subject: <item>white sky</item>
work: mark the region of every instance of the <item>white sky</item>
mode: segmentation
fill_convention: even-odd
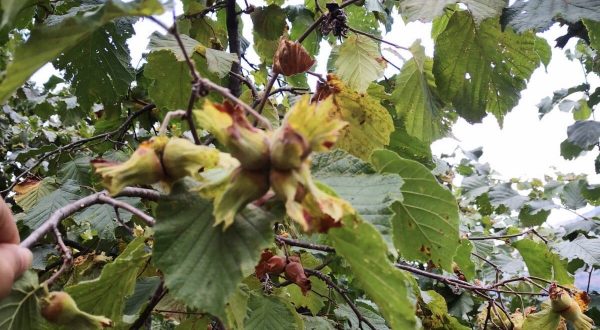
[[[595,150],[572,161],[564,160],[560,155],[560,144],[566,137],[566,128],[574,122],[571,113],[560,112],[557,108],[539,120],[537,103],[543,98],[562,88],[568,88],[584,82],[583,70],[578,62],[571,62],[565,56],[563,50],[552,48],[552,60],[547,69],[539,68],[535,71],[517,107],[507,114],[502,129],[493,116],[487,116],[481,124],[470,125],[461,118],[452,128],[452,138],[444,138],[432,144],[433,154],[452,153],[458,145],[466,150],[482,146],[484,152],[481,162],[487,162],[504,178],[542,178],[544,174],[552,174],[558,171],[565,173],[587,173],[591,182],[600,182],[600,177],[594,173],[594,160],[599,152]],[[404,25],[400,18],[396,17],[392,31],[384,36],[385,40],[408,47],[417,39],[421,39],[429,57],[433,52],[433,43],[430,37],[430,24],[415,22]],[[142,20],[135,24],[136,35],[128,41],[132,57],[132,64],[137,67],[148,42],[149,36],[159,28],[149,20]],[[321,53],[317,58],[318,66],[315,71],[326,74],[326,64],[330,49],[326,42],[322,42]],[[42,83],[52,74],[58,73],[49,63],[32,77],[34,81]],[[566,29],[555,26],[541,35],[553,46],[555,38],[565,33]],[[243,35],[252,42],[251,22],[248,15],[242,15],[244,26]],[[402,61],[384,49],[390,47],[383,44],[384,56],[400,66]],[[592,75],[587,78],[593,89],[600,85],[599,76]],[[170,25],[172,21],[172,13],[165,13],[158,18]],[[258,63],[258,57],[250,46],[247,56],[252,61]],[[390,76],[398,71],[388,67],[385,75]],[[566,47],[572,49],[575,43],[573,38]],[[181,3],[177,1],[177,12],[182,13]],[[265,1],[251,1],[256,5],[262,5]],[[573,217],[563,213],[560,217]],[[303,0],[297,0],[292,2],[303,3]]]

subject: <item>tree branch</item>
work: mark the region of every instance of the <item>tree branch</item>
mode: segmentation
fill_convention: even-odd
[[[231,72],[238,74],[241,72],[240,59],[240,51],[239,28],[238,17],[236,11],[236,0],[226,0],[226,23],[230,53],[236,54],[239,62],[232,62],[231,68]],[[229,79],[228,86],[232,94],[239,97],[241,94],[241,82],[237,79]]]
[[[547,243],[547,239],[540,235],[536,230],[532,228],[524,231],[520,233],[505,235],[488,236],[474,237],[468,237],[468,240],[474,241],[479,240],[503,240],[508,238],[512,238],[522,236],[531,233],[535,235],[539,238],[545,243]]]
[[[137,330],[142,328],[146,321],[151,315],[154,309],[162,299],[167,294],[168,290],[164,287],[164,283],[162,280],[158,288],[157,288],[149,302],[146,306],[143,311],[130,328],[130,330]]]
[[[204,95],[211,90],[216,92],[240,106],[248,113],[252,114],[256,119],[263,123],[266,128],[270,130],[272,129],[270,122],[247,104],[242,101],[236,96],[232,94],[230,90],[215,83],[208,79],[201,77],[196,70],[193,62],[189,57],[181,39],[176,29],[175,23],[172,29],[153,17],[148,18],[173,35],[177,41],[179,46],[180,47],[193,78],[192,86],[192,93],[186,114],[195,142],[199,144],[200,142],[196,132],[192,114],[192,109],[196,95]]]
[[[309,269],[304,269],[304,272],[309,276],[314,276],[324,281],[330,287],[336,290],[342,297],[350,307],[353,311],[357,317],[359,321],[358,327],[362,330],[362,323],[367,324],[370,328],[374,330],[376,329],[370,321],[364,317],[353,302],[348,296],[345,291],[332,281],[330,277],[317,270]]]
[[[316,250],[335,253],[335,249],[334,248],[329,246],[310,243],[297,240],[281,236],[276,236],[275,238],[278,242],[282,244],[286,244],[291,246],[302,247],[307,249]]]
[[[83,209],[95,204],[100,204],[104,203],[123,208],[131,212],[133,206],[119,201],[112,198],[103,198],[108,196],[106,191],[103,191],[87,196],[64,206],[53,212],[51,216],[39,227],[32,232],[27,238],[20,243],[20,247],[30,248],[47,233],[56,229],[62,220]],[[140,197],[151,200],[156,200],[161,196],[158,192],[153,190],[140,188],[126,188],[116,196]],[[154,219],[146,215],[141,218],[150,226],[154,224]],[[138,215],[143,212],[136,209],[134,214]],[[128,207],[122,204],[130,205]]]

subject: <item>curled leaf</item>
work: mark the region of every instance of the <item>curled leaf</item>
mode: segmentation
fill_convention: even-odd
[[[309,290],[310,291],[311,287],[311,283],[310,281],[304,272],[304,269],[300,262],[300,258],[296,256],[290,256],[288,261],[289,261],[285,268],[285,275],[287,280],[291,281],[300,287],[301,291],[305,296]]]
[[[269,250],[264,250],[261,255],[261,259],[255,267],[255,274],[259,280],[263,280],[267,274],[278,275],[282,273],[285,269],[287,263],[284,257],[279,256],[275,255]]]
[[[315,61],[301,44],[297,42],[291,41],[283,37],[279,39],[279,44],[273,59],[273,72],[289,76],[308,71],[313,66]]]

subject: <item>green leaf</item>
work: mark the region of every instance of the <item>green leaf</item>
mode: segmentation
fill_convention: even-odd
[[[175,329],[178,330],[191,330],[204,329],[208,329],[211,327],[211,323],[212,321],[211,317],[207,315],[202,315],[204,316],[199,316],[191,317],[185,320],[178,325]]]
[[[502,11],[503,8],[507,5],[507,1],[503,0],[464,0],[460,1],[452,0],[404,0],[400,2],[401,13],[408,17],[408,21],[415,21],[417,20],[429,22],[435,18],[444,14],[444,9],[449,5],[453,5],[459,2],[465,4],[473,16],[477,23],[479,23],[487,18],[498,16]]]
[[[563,241],[556,245],[555,247],[561,256],[566,257],[570,261],[574,259],[580,259],[590,266],[600,266],[600,238],[587,238],[582,234],[572,241]]]
[[[17,193],[14,198],[16,204],[20,206],[23,210],[23,211],[27,212],[36,205],[46,196],[50,194],[59,188],[59,184],[56,178],[52,177],[47,177],[39,181],[34,183],[30,185],[26,182],[17,185],[14,189]]]
[[[395,245],[403,257],[409,260],[431,261],[446,270],[451,271],[453,257],[460,243],[459,238],[459,225],[458,206],[451,192],[440,185],[427,168],[417,162],[399,157],[396,153],[386,150],[378,150],[373,153],[372,162],[381,173],[397,173],[404,181],[402,188],[403,201],[394,203],[391,208],[397,213],[392,220],[392,225]]]
[[[205,52],[205,56],[208,64],[208,70],[217,74],[220,78],[224,78],[230,72],[231,68],[233,62],[238,62],[238,58],[236,54],[234,54],[210,48],[206,48]]]
[[[585,150],[570,142],[566,138],[560,145],[560,152],[562,157],[568,160],[571,160],[579,156],[579,155]],[[593,148],[594,146],[593,145],[589,148]]]
[[[157,224],[155,228],[154,263],[164,272],[166,285],[175,297],[190,306],[220,317],[224,316],[225,305],[243,278],[252,272],[259,259],[261,250],[269,245],[273,239],[271,224],[273,220],[269,214],[257,208],[247,208],[236,217],[236,221],[225,232],[222,227],[215,227],[212,209],[212,202],[201,199],[196,192],[188,192],[182,184],[175,186],[170,196],[166,196],[159,202],[156,212]]]
[[[328,235],[336,251],[351,267],[358,286],[378,305],[383,315],[393,329],[416,329],[420,326],[415,314],[415,298],[412,293],[411,283],[407,274],[393,267],[387,257],[387,247],[381,236],[373,226],[368,223],[355,220],[347,219],[341,228],[333,228],[329,230]]]
[[[90,161],[92,158],[88,156],[80,156],[72,160],[61,165],[58,171],[58,176],[63,180],[72,180],[77,182],[83,185],[90,185],[91,181],[91,168]]]
[[[560,194],[560,198],[564,205],[570,209],[575,210],[585,207],[587,205],[587,201],[583,195],[583,191],[587,189],[587,182],[584,180],[575,180],[577,181],[572,181],[564,185],[562,192]]]
[[[145,237],[139,237],[128,244],[126,249],[111,263],[107,264],[102,270],[101,275],[97,278],[93,280],[81,282],[72,286],[65,287],[65,291],[69,293],[77,303],[79,308],[84,311],[93,314],[106,316],[118,324],[122,322],[122,317],[125,304],[125,298],[134,292],[137,277],[142,268],[146,265],[150,255],[144,241]]]
[[[396,112],[403,118],[406,130],[411,135],[423,141],[430,142],[443,135],[441,109],[444,105],[437,95],[434,78],[432,73],[433,61],[425,56],[424,48],[417,41],[410,47],[413,57],[404,64],[400,73],[396,79],[396,87],[392,95],[392,100],[395,105]]]
[[[530,32],[519,35],[509,29],[502,32],[498,23],[492,19],[482,22],[479,26],[467,12],[460,11],[453,14],[444,30],[436,40],[433,71],[440,96],[444,99],[451,101],[460,115],[471,123],[480,122],[487,112],[494,114],[501,123],[506,112],[510,110],[517,104],[520,94],[534,70],[542,63],[547,64],[551,54],[547,42]]]
[[[535,200],[525,203],[525,204],[520,211],[519,215],[519,219],[523,226],[537,226],[543,224],[546,220],[550,214],[552,209],[558,206],[549,200]]]
[[[317,317],[301,315],[304,323],[305,330],[336,330],[336,323],[331,320],[325,317]]]
[[[157,275],[152,277],[145,277],[139,278],[136,282],[134,292],[127,299],[124,306],[123,315],[137,315],[141,309],[143,305],[147,303],[156,291],[160,284],[162,280]]]
[[[148,78],[154,80],[148,90],[149,97],[151,98],[158,108],[173,110],[187,108],[191,91],[191,84],[192,78],[188,67],[186,63],[177,61],[176,57],[172,52],[165,50],[160,50],[149,54],[147,63],[144,70],[144,75]]]
[[[48,62],[75,46],[105,24],[116,18],[127,16],[144,16],[162,13],[162,6],[158,0],[140,0],[135,2],[124,3],[120,1],[109,1],[101,5],[77,7],[72,9],[68,14],[60,17],[55,17],[44,25],[34,29],[27,41],[16,49],[13,61],[7,66],[5,78],[0,84],[0,102],[3,102],[36,71]]]
[[[303,6],[289,6],[285,8],[288,19],[292,24],[292,27],[290,31],[290,40],[297,40],[314,22],[314,14]],[[321,38],[319,34],[313,32],[306,37],[302,43],[306,50],[313,56],[318,54],[319,50],[319,42]]]
[[[9,296],[4,298],[0,301],[0,330],[20,330],[24,329],[33,330],[40,330],[44,328],[43,325],[45,323],[41,316],[37,295],[37,292],[41,289],[39,285],[36,273],[32,271],[26,271],[14,284],[11,292]]]
[[[210,72],[215,73],[221,78],[225,77],[230,70],[233,62],[238,62],[237,55],[230,53],[206,47],[196,40],[184,34],[179,34],[187,54],[191,57],[196,51],[206,58],[208,64],[205,68]],[[171,51],[179,62],[185,61],[185,57],[176,39],[171,34],[163,35],[156,32],[151,36],[148,48],[153,52],[163,50],[167,50]]]
[[[473,199],[489,191],[490,189],[490,184],[487,176],[481,175],[474,175],[463,178],[461,183],[461,187],[463,190],[463,196]]]
[[[430,168],[435,167],[434,162],[433,164],[431,151],[429,143],[427,143],[414,137],[409,135],[403,127],[399,127],[397,126],[394,132],[390,136],[390,141],[386,149],[394,151],[404,158],[412,159]]]
[[[344,324],[344,330],[357,330],[361,329],[359,326],[359,321],[354,311],[346,304],[340,304],[334,311],[336,318],[346,320]],[[375,330],[389,330],[389,328],[386,324],[385,320],[381,316],[370,309],[362,306],[358,304],[356,307],[363,317],[371,322],[375,328]],[[369,327],[362,324],[362,330]]]
[[[19,15],[28,8],[33,7],[34,0],[0,0],[0,7],[2,11],[2,18],[0,24],[0,29],[3,29],[8,26],[12,26]]]
[[[135,78],[133,69],[130,64],[131,60],[126,42],[134,33],[130,20],[119,19],[114,23],[110,23],[95,31],[57,59],[53,63],[58,70],[64,70],[66,79],[70,81],[75,90],[78,103],[84,108],[89,108],[95,103],[113,104],[128,93],[130,85]]]
[[[528,197],[520,195],[516,190],[512,189],[511,183],[503,183],[494,187],[490,190],[488,194],[492,205],[497,206],[503,205],[507,207],[512,210],[517,210],[521,208],[525,202],[526,202],[530,199]]]
[[[578,121],[571,125],[567,129],[567,140],[565,140],[579,148],[585,150],[591,150],[599,142],[600,136],[600,122],[591,120],[589,121]]]
[[[433,315],[431,317],[431,323],[428,329],[435,330],[466,330],[470,329],[462,325],[455,318],[448,314],[448,309],[445,298],[434,290],[422,291],[421,294],[424,302]]]
[[[382,77],[385,66],[382,63],[380,50],[378,44],[370,38],[362,35],[352,34],[340,45],[337,51],[337,57],[335,61],[335,73],[352,89],[360,93],[364,93],[372,82]]]
[[[175,56],[178,61],[185,61],[185,56],[178,43],[176,38],[169,34],[164,35],[155,31],[150,37],[148,48],[150,52],[155,52],[163,50],[167,50],[172,52]],[[190,56],[195,52],[197,46],[201,45],[201,43],[185,34],[178,34],[181,40],[186,53]]]
[[[286,28],[286,13],[280,6],[274,5],[268,5],[270,6],[257,8],[250,14],[253,24],[253,33],[261,39],[272,40],[270,41],[277,40],[283,35]]]
[[[531,29],[538,31],[545,30],[555,23],[555,17],[568,22],[574,23],[582,19],[587,19],[600,21],[600,3],[595,0],[572,0],[568,1],[558,0],[517,0],[513,4],[504,11],[501,19],[503,26],[509,26],[520,32]]]
[[[103,239],[114,240],[115,238],[115,230],[120,224],[116,220],[115,208],[113,206],[106,204],[97,204],[86,208],[83,212],[79,213],[73,217],[74,221],[79,225],[83,227],[82,230],[91,229],[96,232],[99,238]],[[140,206],[140,199],[131,197],[118,197],[117,200],[138,207]],[[119,215],[120,219],[125,223],[129,222],[132,218],[132,214],[126,211],[120,210]]]
[[[557,329],[559,325],[561,317],[559,313],[553,312],[551,308],[543,308],[540,312],[529,314],[525,319],[523,325],[522,330],[529,330],[552,329]]]
[[[64,184],[41,199],[36,205],[26,212],[26,214],[23,220],[24,225],[25,225],[31,229],[36,229],[46,221],[54,211],[64,206],[81,198],[81,194],[79,184],[68,179]]]
[[[294,285],[291,285],[286,289],[290,296],[290,302],[297,308],[303,307],[309,310],[312,315],[318,315],[318,313],[325,305],[324,300],[321,296],[327,297],[329,289],[326,283],[319,279],[311,278],[311,291],[308,291],[306,295],[303,294],[298,286]]]
[[[371,165],[340,150],[329,153],[316,155],[313,160],[312,172],[315,178],[333,188],[338,195],[350,203],[363,219],[371,223],[384,237],[390,251],[394,251],[392,237],[391,219],[394,213],[391,209],[392,203],[402,199],[401,187],[403,183],[402,179],[396,174],[378,174]]]
[[[244,329],[244,322],[247,316],[248,312],[248,305],[249,294],[245,291],[247,291],[247,287],[241,284],[236,290],[233,295],[230,296],[226,309],[227,320],[230,328],[235,329]]]
[[[561,284],[573,284],[573,277],[567,272],[566,265],[567,263],[562,261],[559,256],[549,250],[549,247],[545,244],[528,239],[522,239],[511,244],[514,248],[518,250],[526,264],[530,275],[539,277],[550,280],[554,280]]]
[[[476,272],[475,269],[475,265],[471,259],[471,255],[473,248],[473,244],[467,239],[461,239],[459,247],[457,249],[456,254],[454,257],[454,261],[460,268],[460,269],[465,276],[468,281],[472,280],[475,276]]]
[[[600,23],[599,21],[595,21],[584,19],[583,22],[588,32],[589,37],[590,41],[590,46],[598,51],[600,51]],[[597,89],[597,91],[600,91],[600,89]]]
[[[300,330],[304,328],[302,320],[295,310],[293,306],[288,302],[282,298],[275,296],[264,296],[260,294],[252,294],[248,301],[248,306],[249,312],[248,317],[245,322],[246,329],[295,329]]]

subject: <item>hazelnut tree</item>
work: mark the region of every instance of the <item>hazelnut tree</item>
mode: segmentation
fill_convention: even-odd
[[[503,181],[480,159],[481,150],[460,150],[440,158],[431,155],[430,144],[444,135],[459,117],[475,124],[491,113],[499,122],[516,105],[533,72],[551,62],[551,45],[537,34],[556,24],[569,26],[555,47],[576,43],[575,50],[564,50],[571,60],[580,62],[586,80],[569,89],[559,91],[539,102],[540,117],[556,108],[572,112],[575,120],[560,148],[564,158],[572,159],[599,146],[600,124],[592,116],[600,101],[600,89],[586,79],[600,74],[600,2],[589,0],[515,0],[510,6],[506,0],[344,0],[306,0],[303,6],[286,1],[182,0],[183,12],[176,16],[173,4],[157,0],[107,1],[1,0],[0,97],[0,187],[3,198],[12,205],[22,239],[21,245],[34,251],[34,265],[14,285],[11,295],[0,302],[0,329],[307,329],[565,329],[590,330],[600,319],[600,304],[593,286],[594,269],[600,264],[600,241],[597,220],[575,210],[600,203],[600,190],[582,175],[555,173],[540,179]],[[409,47],[400,46],[388,32],[399,22],[430,21],[434,52],[430,58],[418,39]],[[142,63],[134,68],[126,41],[135,34],[133,24],[139,20],[153,21],[160,31],[151,36]],[[553,208],[570,210],[578,220],[560,228],[545,223]],[[41,85],[27,80],[48,62],[61,72]],[[156,15],[172,12],[174,24],[166,26]],[[252,41],[243,36],[243,24],[251,24]]]

